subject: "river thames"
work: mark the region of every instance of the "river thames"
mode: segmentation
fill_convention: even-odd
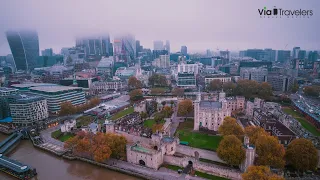
[[[79,161],[70,161],[38,149],[34,148],[32,144],[29,140],[22,140],[19,144],[8,156],[25,164],[36,168],[38,175],[33,179],[38,180],[137,180],[138,178],[123,174],[103,168]],[[0,171],[0,180],[15,180],[15,178],[4,173]],[[4,140],[7,136],[0,133],[0,141]]]

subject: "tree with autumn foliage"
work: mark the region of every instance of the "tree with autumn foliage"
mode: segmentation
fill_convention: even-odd
[[[102,133],[98,132],[97,134],[88,133],[84,132],[79,132],[75,137],[71,138],[65,142],[64,146],[66,149],[70,149],[73,153],[80,155],[84,154],[88,155],[93,159],[98,162],[102,162],[109,158],[111,155],[116,158],[120,158],[125,156],[125,147],[127,142],[124,136],[109,133],[107,134]]]
[[[250,166],[245,173],[242,174],[242,179],[245,180],[285,180],[284,178],[275,174],[271,172],[269,167],[265,166]]]
[[[211,81],[208,87],[209,90],[214,91],[218,91],[222,89],[222,84],[221,80],[217,79],[215,79]]]
[[[285,164],[284,158],[285,152],[284,145],[280,144],[277,138],[278,137],[260,135],[257,139],[255,143],[256,150],[257,156],[258,154],[257,163],[258,165],[271,166],[277,168],[283,168]]]
[[[223,89],[226,94],[230,96],[230,95],[234,95],[235,87],[236,89],[236,84],[230,81],[231,82],[227,82],[223,84]]]
[[[193,111],[193,105],[191,100],[190,99],[187,99],[180,101],[178,105],[178,115],[181,116],[185,116]]]
[[[126,149],[127,139],[122,135],[118,135],[114,133],[108,133],[104,135],[106,136],[108,143],[109,141],[109,146],[112,152],[111,155],[111,157],[118,159],[124,159],[126,155]]]
[[[293,140],[289,145],[286,151],[285,157],[288,163],[290,164],[296,169],[300,171],[305,171],[309,170],[313,171],[316,170],[318,163],[318,151],[315,147],[311,141],[303,138]]]
[[[60,116],[71,115],[75,113],[76,113],[76,109],[70,101],[65,101],[67,102],[62,102],[60,105],[60,109],[59,114]]]
[[[237,123],[236,119],[228,116],[224,118],[222,125],[219,126],[218,132],[224,136],[230,135],[234,135],[241,139],[244,133],[242,127]]]
[[[150,92],[150,94],[156,95],[160,95],[165,93],[165,89],[161,88],[152,88]]]
[[[163,110],[160,112],[163,113],[165,118],[167,118],[172,117],[170,116],[174,113],[173,112],[172,108],[168,106],[164,106]]]
[[[140,89],[142,88],[142,84],[140,80],[138,80],[135,76],[131,76],[128,81],[128,87],[130,90],[135,89]]]
[[[233,166],[237,166],[240,165],[245,158],[245,151],[242,145],[242,143],[236,136],[232,135],[226,135],[228,136],[224,136],[218,147],[217,152],[218,157],[222,159],[224,161]]]
[[[181,97],[182,96],[184,95],[184,89],[182,88],[177,88],[177,87],[172,90],[172,95]]]
[[[129,94],[130,98],[131,101],[135,101],[143,98],[142,90],[140,89],[136,89],[132,90]]]
[[[99,98],[95,97],[91,99],[90,100],[89,102],[90,108],[93,107],[94,107],[100,104],[101,102],[101,100]]]
[[[261,82],[263,83],[259,84],[258,95],[259,97],[263,99],[268,99],[271,95],[272,97],[272,87],[269,83],[265,82]]]
[[[257,126],[249,126],[245,127],[245,134],[249,137],[250,143],[255,145],[257,140],[259,136],[266,136],[270,135],[261,127]]]

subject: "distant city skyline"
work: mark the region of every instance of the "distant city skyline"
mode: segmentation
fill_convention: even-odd
[[[269,48],[280,50],[291,50],[295,47],[299,47],[303,50],[320,50],[320,37],[317,31],[319,27],[320,15],[316,7],[320,7],[320,1],[314,0],[306,1],[292,0],[278,1],[274,0],[266,2],[244,1],[240,3],[234,0],[217,2],[210,0],[187,1],[183,0],[172,1],[166,0],[150,2],[146,0],[130,1],[121,0],[112,2],[103,0],[93,2],[87,1],[77,2],[77,9],[74,2],[70,1],[66,2],[61,0],[46,2],[38,0],[31,0],[27,2],[22,2],[18,0],[12,0],[0,3],[0,55],[6,55],[11,53],[5,34],[6,30],[32,29],[38,31],[40,51],[51,47],[55,53],[59,53],[61,48],[75,46],[76,37],[87,36],[98,34],[110,34],[111,43],[119,34],[132,33],[143,47],[153,49],[153,42],[159,40],[170,40],[170,52],[178,52],[183,45],[188,46],[188,52],[200,52],[205,53],[208,48],[213,51],[224,50],[237,51],[256,48],[262,49]],[[264,6],[271,7],[275,6],[288,9],[302,9],[313,10],[313,15],[308,18],[261,18],[257,10]],[[159,9],[163,9],[163,13],[156,13]]]

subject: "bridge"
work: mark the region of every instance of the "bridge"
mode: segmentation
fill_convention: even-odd
[[[0,170],[19,179],[30,179],[36,175],[36,169],[32,168],[17,161],[9,158],[5,156],[4,155],[10,152],[18,143],[24,136],[24,134],[20,132],[16,132],[12,134],[7,138],[0,143]]]
[[[14,133],[11,135],[3,141],[0,144],[0,154],[3,154],[4,155],[10,152],[21,139],[23,137],[22,133]]]

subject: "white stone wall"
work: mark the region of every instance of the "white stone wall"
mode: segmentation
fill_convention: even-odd
[[[212,151],[205,150],[182,145],[177,145],[176,150],[176,152],[187,155],[188,156],[195,157],[195,152],[198,152],[199,154],[199,158],[207,159],[210,160],[218,162],[225,163],[225,162],[221,160],[218,156],[216,152]]]
[[[130,142],[137,143],[138,141],[142,144],[152,144],[152,140],[149,138],[142,137],[133,135],[132,134],[128,134],[128,133],[116,130],[115,131],[116,133],[121,135],[125,136],[128,141]]]
[[[224,167],[213,164],[202,162],[199,161],[194,158],[188,157],[183,158],[171,156],[164,155],[164,163],[165,163],[182,167],[183,168],[191,161],[195,170],[203,172],[214,175],[225,177],[230,179],[239,180],[241,179],[241,172],[235,169]]]
[[[153,154],[149,154],[132,150],[130,145],[127,145],[127,161],[134,164],[139,164],[140,160],[144,161],[145,162],[145,166],[150,168],[157,169],[163,164],[163,156],[161,152],[161,151],[156,152],[158,153]]]

